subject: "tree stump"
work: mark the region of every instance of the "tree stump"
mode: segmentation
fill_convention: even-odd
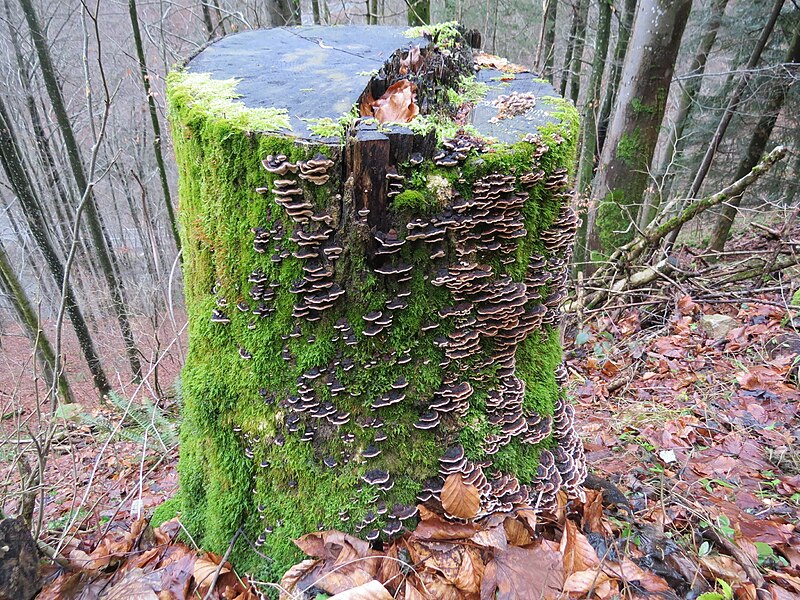
[[[28,600],[34,597],[40,588],[39,567],[39,557],[37,547],[29,529],[22,518],[7,518],[0,521],[0,600]]]
[[[184,524],[204,547],[222,552],[240,527],[253,545],[239,544],[232,553],[239,566],[277,578],[299,558],[292,540],[319,528],[349,531],[377,544],[412,528],[419,503],[452,519],[474,519],[527,506],[540,511],[553,507],[559,490],[578,496],[586,467],[563,390],[567,372],[561,361],[559,305],[565,295],[568,257],[576,225],[568,185],[578,131],[577,112],[546,83],[504,61],[472,51],[478,36],[446,25],[414,30],[371,26],[281,28],[240,33],[211,44],[168,78],[169,112],[179,170],[180,206],[190,347],[181,382],[184,402],[178,504]]]

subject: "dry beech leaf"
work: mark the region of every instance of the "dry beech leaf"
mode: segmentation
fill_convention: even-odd
[[[477,544],[484,547],[493,548],[499,550],[504,550],[508,543],[505,530],[502,525],[496,525],[496,526],[481,530],[477,532],[472,536],[471,540]]]
[[[515,546],[526,546],[532,542],[532,538],[527,529],[517,518],[510,517],[505,520],[503,525],[508,543]]]
[[[431,515],[426,519],[421,521],[414,530],[412,534],[413,539],[426,540],[448,540],[469,538],[478,531],[479,526],[473,523],[457,523],[445,521],[440,517],[436,515]]]
[[[481,586],[481,600],[516,600],[524,598],[529,599],[546,600],[559,598],[564,582],[564,574],[561,554],[543,543],[531,548],[518,548],[510,545],[504,552],[496,552],[494,558],[486,566]]]
[[[193,574],[195,580],[195,584],[199,590],[205,590],[209,588],[214,578],[216,572],[218,568],[221,557],[208,553],[198,558],[194,565]],[[219,575],[230,572],[230,568],[226,565],[223,565],[219,572]]]
[[[577,528],[574,522],[566,520],[564,530],[560,546],[560,550],[563,555],[564,567],[565,574],[568,576],[573,573],[583,571],[599,565],[600,561],[594,549],[591,545],[588,540]]]
[[[393,600],[393,598],[382,584],[377,581],[373,580],[338,594],[331,596],[329,600]]]
[[[159,596],[155,590],[155,588],[161,589],[160,580],[162,579],[159,572],[146,573],[141,569],[135,568],[127,572],[124,578],[105,591],[102,596],[104,600],[159,600]]]
[[[478,513],[480,506],[480,495],[479,491],[475,486],[469,485],[464,483],[460,473],[455,473],[448,476],[441,491],[441,502],[443,507],[446,512],[455,517],[468,520],[473,519]]]
[[[419,109],[416,103],[416,84],[406,79],[401,79],[390,86],[382,96],[370,104],[374,116],[380,123],[392,122],[407,123],[413,120],[419,113]],[[364,111],[362,105],[362,117]]]
[[[283,576],[280,583],[282,589],[290,593],[293,593],[297,584],[301,580],[314,570],[321,561],[314,559],[306,559],[290,568]],[[287,600],[293,597],[281,591],[280,600]]]
[[[594,569],[572,573],[564,583],[563,592],[585,595],[592,591],[593,597],[608,598],[612,592],[612,587],[608,576],[601,571]]]
[[[603,503],[602,505],[603,494],[602,490],[593,490],[587,489],[585,491],[587,499],[583,506],[583,530],[595,533],[601,533],[605,530],[602,524],[603,518]]]
[[[747,580],[746,574],[743,568],[730,557],[723,555],[716,555],[712,556],[706,556],[700,557],[700,563],[704,571],[711,576],[712,580],[716,578],[720,578],[732,584],[741,582]]]

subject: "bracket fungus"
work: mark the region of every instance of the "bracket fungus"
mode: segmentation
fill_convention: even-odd
[[[169,111],[181,181],[181,216],[190,346],[182,381],[184,401],[178,506],[187,529],[208,549],[221,552],[240,526],[260,550],[237,544],[232,556],[245,569],[274,579],[298,559],[292,540],[318,528],[342,529],[377,544],[414,529],[420,503],[449,520],[462,521],[521,510],[552,510],[559,492],[579,498],[585,471],[583,452],[564,391],[567,374],[561,362],[560,308],[568,290],[570,245],[578,225],[568,185],[577,136],[576,110],[530,72],[501,83],[498,70],[477,67],[468,40],[456,28],[446,49],[427,37],[408,39],[401,28],[352,27],[277,28],[233,34],[206,47],[168,80]],[[325,137],[314,132],[313,119],[341,119],[341,135]],[[452,103],[472,80],[482,83],[486,97],[469,103]],[[212,82],[236,81],[236,94],[222,98]],[[388,115],[411,122],[377,122]],[[466,494],[467,502],[453,502],[456,493]]]

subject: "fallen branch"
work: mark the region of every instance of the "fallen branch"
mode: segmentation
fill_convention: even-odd
[[[752,184],[769,171],[772,166],[787,155],[788,150],[787,146],[777,146],[756,165],[748,174],[714,194],[692,202],[677,215],[663,220],[681,200],[676,198],[663,209],[661,218],[657,218],[632,240],[614,251],[605,264],[590,277],[586,284],[587,288],[605,288],[586,297],[580,308],[592,308],[604,302],[608,297],[610,292],[618,293],[625,290],[641,287],[665,275],[675,267],[675,261],[668,256],[652,266],[641,265],[637,268],[636,263],[648,250],[654,251],[658,244],[669,234],[697,216],[729,199],[740,195]],[[629,274],[621,278],[617,278],[620,273]],[[577,309],[577,301],[570,306]],[[777,261],[772,269],[779,267]]]

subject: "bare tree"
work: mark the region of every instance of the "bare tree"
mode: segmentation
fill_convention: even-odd
[[[683,33],[691,7],[691,0],[642,0],[636,15],[631,40],[624,66],[613,119],[600,160],[592,197],[593,205],[590,209],[587,234],[591,249],[612,248],[631,239],[634,234],[634,219],[649,178],[647,172],[657,141],[673,71]]]
[[[20,203],[32,234],[57,285],[64,281],[64,266],[55,249],[48,233],[49,229],[48,225],[27,173],[20,157],[19,146],[1,95],[0,97],[0,161],[8,179]],[[71,284],[67,281],[65,287],[65,308],[75,331],[85,359],[92,375],[95,387],[100,394],[108,394],[111,388],[97,353],[91,334],[78,304]]]
[[[47,39],[40,25],[31,0],[19,0],[31,33],[32,40],[39,59],[39,65],[64,144],[74,180],[79,190],[89,189],[81,154],[64,101],[56,73],[51,58]],[[100,268],[111,294],[112,304],[119,326],[134,379],[138,379],[141,375],[140,353],[136,347],[124,297],[124,286],[117,267],[113,249],[105,234],[92,194],[86,208],[87,221],[93,249],[100,264]]]
[[[162,138],[157,109],[152,89],[140,32],[137,10],[135,0],[129,0],[129,12],[142,82],[147,99],[151,123],[154,135],[153,146],[161,187],[174,240],[179,253],[181,248],[178,226],[172,202],[168,179],[162,149]]]
[[[751,170],[759,161],[765,150],[785,101],[788,86],[792,78],[787,78],[776,82],[770,91],[762,115],[757,124],[749,142],[746,152],[741,158],[734,178],[739,179]],[[709,245],[709,249],[718,252],[723,250],[742,199],[742,193],[731,198],[723,205],[716,221]],[[800,63],[800,21],[795,17],[794,32],[784,63],[795,64]]]

